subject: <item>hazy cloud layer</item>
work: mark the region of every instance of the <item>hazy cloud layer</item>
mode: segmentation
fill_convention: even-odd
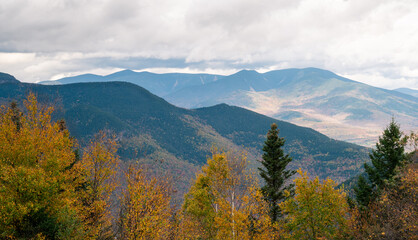
[[[37,0],[1,0],[0,5],[0,71],[8,72],[25,81],[36,81],[88,72],[103,74],[127,68],[136,70],[147,69],[196,72],[229,73],[242,68],[250,68],[262,71],[292,67],[319,67],[377,86],[391,88],[402,87],[418,88],[418,4],[416,0],[268,0],[261,1],[245,0],[212,1],[194,0]]]

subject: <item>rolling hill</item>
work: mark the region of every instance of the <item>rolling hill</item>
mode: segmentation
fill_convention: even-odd
[[[21,102],[29,92],[35,93],[40,101],[49,104],[53,104],[57,110],[54,119],[64,118],[71,133],[83,145],[93,134],[102,129],[110,129],[116,133],[120,142],[120,155],[125,160],[133,160],[138,159],[150,168],[155,170],[162,169],[168,170],[175,175],[180,186],[186,187],[197,169],[205,163],[213,145],[228,149],[239,149],[246,148],[249,152],[249,159],[252,165],[256,166],[267,131],[272,123],[276,122],[280,129],[280,135],[286,139],[286,150],[294,159],[292,167],[308,170],[312,174],[323,178],[330,177],[340,182],[358,173],[367,157],[368,149],[357,145],[331,139],[324,135],[312,129],[298,126],[287,122],[277,120],[239,107],[235,107],[224,104],[190,110],[173,106],[163,99],[152,94],[143,88],[127,82],[84,83],[52,86],[14,82],[0,84],[0,103],[4,104],[14,100]]]

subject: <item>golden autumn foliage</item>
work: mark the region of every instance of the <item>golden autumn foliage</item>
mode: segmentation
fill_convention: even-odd
[[[101,131],[96,135],[95,139],[90,141],[89,145],[84,149],[82,159],[77,166],[80,172],[79,192],[80,210],[85,226],[86,238],[95,239],[105,239],[112,236],[112,216],[110,212],[111,208],[110,201],[110,197],[116,186],[115,175],[118,169],[119,159],[117,153],[117,144],[114,137],[109,137],[105,132]]]
[[[332,179],[326,179],[321,183],[318,178],[310,180],[308,174],[299,170],[300,177],[294,180],[296,188],[295,191],[295,196],[281,203],[280,206],[286,217],[285,229],[287,234],[286,238],[291,239],[341,239],[349,233],[348,228],[350,220],[348,214],[348,205],[345,192],[341,189],[335,189],[337,184]]]
[[[159,181],[155,178],[147,179],[142,170],[132,165],[128,168],[127,179],[127,188],[123,194],[120,221],[120,238],[125,239],[169,239],[173,211],[170,205],[170,186],[168,182]]]
[[[246,157],[244,153],[219,152],[215,149],[212,153],[212,157],[208,159],[207,165],[202,168],[202,173],[198,174],[195,181],[185,199],[182,211],[181,235],[182,239],[270,239],[273,235],[273,228],[270,224],[270,219],[268,216],[268,208],[264,202],[254,175],[248,168]]]
[[[57,123],[51,121],[51,114],[54,108],[40,107],[34,95],[30,94],[24,103],[25,107],[24,114],[17,110],[15,106],[12,108],[2,107],[0,119],[0,238],[25,238],[44,237],[48,239],[53,238],[78,238],[80,231],[80,225],[74,207],[76,200],[72,175],[73,171],[71,167],[76,159],[73,149],[75,144],[69,136],[69,132]]]

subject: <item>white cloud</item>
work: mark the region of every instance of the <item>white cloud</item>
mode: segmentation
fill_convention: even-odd
[[[389,89],[393,89],[405,87],[416,89],[418,88],[418,78],[408,78],[404,77],[396,78],[389,78],[381,75],[380,73],[376,72],[366,72],[362,74],[339,74],[344,77],[365,83],[369,85],[376,86],[383,88]]]
[[[270,69],[288,67],[315,67],[324,68],[369,83],[382,87],[395,88],[400,82],[407,87],[418,88],[418,44],[418,2],[414,0],[265,0],[258,1],[246,0],[180,0],[176,1],[166,0],[68,0],[64,1],[44,0],[2,0],[0,4],[0,55],[1,71],[8,72],[25,81],[36,81],[88,71],[102,71],[125,68],[140,69],[192,69],[196,71],[214,70],[222,73],[241,68]]]

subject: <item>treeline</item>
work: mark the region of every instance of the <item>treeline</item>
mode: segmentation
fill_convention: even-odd
[[[273,124],[267,135],[260,167],[257,172],[249,168],[245,152],[225,151],[213,148],[211,157],[196,176],[180,207],[173,203],[175,189],[169,177],[150,176],[138,163],[123,163],[117,155],[117,139],[109,133],[101,132],[83,149],[71,138],[64,121],[53,122],[51,118],[52,108],[40,106],[32,93],[25,102],[25,108],[22,112],[15,103],[1,108],[0,127],[0,239],[7,239],[418,239],[417,195],[417,167],[416,156],[406,154],[404,148],[408,141],[393,120],[388,126],[371,154],[371,163],[365,165],[366,173],[359,178],[354,199],[349,198],[343,188],[337,189],[334,181],[330,179],[322,181],[300,170],[296,174],[286,166],[293,160],[281,150],[285,143],[284,139],[280,138],[277,126]],[[417,136],[411,133],[408,140],[417,148]],[[259,176],[264,180],[259,184]]]

